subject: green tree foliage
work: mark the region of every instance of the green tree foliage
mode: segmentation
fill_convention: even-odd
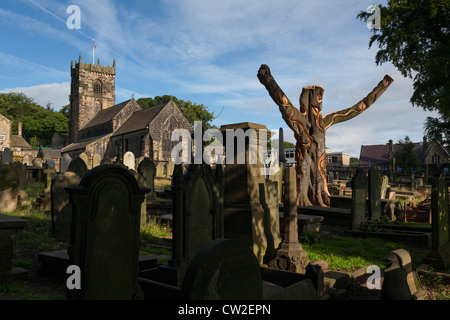
[[[396,165],[402,168],[403,172],[407,173],[411,173],[413,169],[417,170],[420,166],[420,161],[417,154],[414,150],[414,144],[407,135],[404,139],[397,142],[400,144],[400,149],[394,153]]]
[[[203,130],[211,129],[211,122],[214,118],[214,114],[208,111],[208,108],[202,104],[197,104],[190,101],[185,101],[169,95],[165,95],[161,96],[156,96],[153,98],[141,98],[136,101],[143,109],[146,109],[173,100],[178,106],[191,125],[194,126],[194,121],[202,121]]]
[[[22,132],[24,138],[30,142],[30,138],[34,142],[38,141],[44,146],[50,146],[52,137],[56,133],[66,134],[68,131],[68,118],[62,113],[53,111],[53,110],[48,103],[46,108],[35,103],[32,98],[28,97],[22,93],[17,93],[11,92],[9,93],[0,93],[0,113],[9,119],[13,121],[13,134],[17,134],[17,127],[19,122],[22,122],[23,131]]]
[[[359,158],[351,157],[349,161],[350,166],[358,166],[359,164]]]
[[[389,0],[387,7],[381,6],[381,30],[373,29],[374,34],[370,37],[369,48],[376,42],[379,48],[375,58],[376,64],[380,65],[389,61],[401,72],[403,76],[412,78],[414,91],[410,101],[415,107],[421,107],[425,110],[439,112],[440,118],[433,120],[428,120],[424,127],[430,140],[437,135],[428,131],[438,125],[441,130],[445,130],[444,135],[449,133],[448,123],[450,122],[450,53],[450,0],[419,0],[415,1],[399,0]],[[371,14],[366,12],[362,12],[356,17],[365,21]]]

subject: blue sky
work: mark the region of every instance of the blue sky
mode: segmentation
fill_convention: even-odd
[[[377,102],[365,112],[352,120],[332,126],[327,132],[326,144],[329,149],[359,157],[361,145],[384,144],[390,139],[397,141],[408,135],[414,142],[422,141],[424,122],[427,116],[437,115],[412,106],[409,101],[413,91],[412,80],[404,77],[389,63],[377,67],[375,63],[376,45],[369,50],[368,45],[371,32],[356,16],[371,5],[386,2],[321,0],[315,1],[291,0],[132,0],[128,1],[108,0],[2,0],[0,4],[0,92],[22,91],[44,106],[50,101],[56,110],[68,103],[70,87],[70,62],[77,60],[81,53],[83,62],[92,62],[93,38],[96,42],[95,63],[111,66],[116,59],[116,104],[128,99],[134,94],[135,98],[170,95],[204,105],[217,116],[212,124],[219,125],[241,122],[262,123],[272,130],[284,127],[286,140],[294,142],[293,134],[284,122],[278,109],[256,77],[260,64],[267,64],[281,88],[297,107],[302,87],[310,85],[321,85],[325,88],[322,113],[326,114],[349,107],[367,95],[387,73],[396,80]],[[71,14],[66,11],[71,4],[80,7],[81,29],[69,29],[66,23]]]

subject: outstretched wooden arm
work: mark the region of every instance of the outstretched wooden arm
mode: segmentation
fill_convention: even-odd
[[[385,75],[382,81],[380,81],[376,87],[364,98],[356,104],[349,108],[339,111],[328,114],[323,117],[324,125],[326,131],[331,125],[351,119],[365,111],[368,108],[382,95],[394,80],[389,75]]]
[[[283,118],[287,124],[292,130],[298,134],[302,135],[302,130],[300,124],[304,124],[304,120],[302,115],[298,109],[294,107],[294,106],[287,97],[272,76],[268,65],[262,64],[258,72],[257,76],[259,80],[265,87],[275,103],[278,105]]]

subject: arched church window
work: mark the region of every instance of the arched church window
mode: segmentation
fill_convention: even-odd
[[[167,119],[163,126],[162,135],[162,151],[170,153],[172,149],[177,143],[176,141],[171,141],[171,136],[173,131],[178,127],[178,123],[174,117],[169,117],[171,118]]]
[[[95,96],[101,96],[102,94],[102,84],[100,80],[96,80],[94,83],[93,87],[94,95]]]

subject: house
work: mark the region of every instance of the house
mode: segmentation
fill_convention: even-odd
[[[394,144],[391,139],[387,144],[379,145],[362,145],[360,155],[360,166],[366,166],[368,167],[376,165],[382,170],[389,170],[389,161],[397,151],[401,149],[401,144]],[[427,165],[432,166],[450,164],[450,152],[439,142],[427,142],[425,137],[422,142],[413,143],[413,151],[418,155],[418,159],[423,167]]]

